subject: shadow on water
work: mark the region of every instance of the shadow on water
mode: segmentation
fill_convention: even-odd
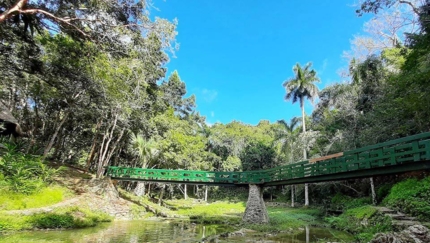
[[[118,221],[91,228],[76,230],[40,231],[16,233],[8,235],[0,235],[0,243],[19,243],[23,242],[42,243],[78,243],[82,242],[95,243],[132,243],[149,242],[180,243],[197,242],[206,237],[232,231],[230,227],[223,225],[199,225],[191,224],[186,221],[179,221],[175,220],[171,221]],[[279,234],[275,236],[265,236],[261,234],[257,234],[230,238],[220,238],[214,242],[255,242],[263,239],[271,242],[286,243],[303,243],[332,241],[349,242],[350,236],[342,232],[332,230],[325,228],[307,228],[302,231],[295,234]]]

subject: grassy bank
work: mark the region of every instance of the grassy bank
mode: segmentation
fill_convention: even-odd
[[[34,208],[49,206],[58,203],[62,201],[66,198],[72,196],[72,193],[67,189],[63,187],[57,186],[51,186],[49,187],[45,187],[41,189],[30,194],[26,194],[12,191],[7,189],[0,190],[0,211],[7,210],[20,210]]]
[[[76,207],[66,207],[64,208],[54,209],[53,211],[45,213],[38,213],[30,215],[23,215],[9,214],[5,212],[0,213],[0,232],[9,231],[29,230],[40,229],[81,228],[94,226],[101,222],[108,222],[113,219],[105,213],[97,212],[88,209]]]

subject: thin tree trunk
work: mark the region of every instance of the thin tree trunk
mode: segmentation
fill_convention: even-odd
[[[305,112],[304,108],[303,101],[301,102],[302,106],[302,125],[304,135],[306,133],[305,116]],[[305,183],[305,206],[309,206],[308,188],[308,183]],[[306,149],[304,146],[303,151],[303,159],[306,160],[307,160],[307,156]]]
[[[372,201],[373,205],[376,205],[377,204],[376,195],[374,183],[373,177],[368,178],[370,179],[371,190],[372,196]]]
[[[208,196],[208,186],[205,186],[205,192],[204,201],[207,202]]]
[[[101,120],[97,123],[96,127],[93,141],[91,149],[89,154],[88,157],[86,165],[86,172],[88,172],[91,166],[92,160],[94,159],[94,155],[96,154],[97,137],[98,130],[99,130],[102,123],[102,120]]]
[[[116,114],[115,117],[111,130],[108,126],[103,137],[102,143],[100,149],[99,158],[97,168],[97,178],[99,178],[103,175],[104,171],[104,166],[106,166],[109,159],[112,154],[113,153],[108,154],[109,148],[109,146],[113,138],[114,130],[115,130],[119,114]],[[122,131],[118,139],[122,138],[123,133]],[[112,150],[112,152],[115,148],[115,145]]]
[[[291,188],[291,207],[295,208],[293,207],[295,207],[295,202],[294,204],[295,200],[294,193],[294,187],[296,186],[292,185],[290,186]]]
[[[165,184],[163,184],[159,195],[158,205],[161,205],[162,199],[164,194],[165,188]]]
[[[69,113],[67,112],[56,128],[55,131],[46,147],[45,147],[43,155],[43,158],[44,160],[50,151],[59,132],[62,126],[66,120],[68,116]]]
[[[188,185],[184,184],[184,199],[187,200],[188,199],[187,190],[187,186]]]

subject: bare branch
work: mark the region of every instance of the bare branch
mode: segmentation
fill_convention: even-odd
[[[28,0],[19,0],[13,7],[1,14],[0,15],[0,23],[5,21],[7,19],[11,17],[14,13],[18,12],[27,4]]]
[[[401,3],[409,5],[411,7],[415,14],[420,15],[420,13],[419,9],[410,2],[411,1],[400,0],[399,3]]]
[[[78,27],[70,22],[70,20],[58,17],[46,11],[39,9],[27,9],[25,10],[18,10],[18,12],[26,14],[33,14],[40,13],[55,21],[60,22],[58,23],[63,23],[70,26],[86,37],[89,37],[89,35],[83,31]]]

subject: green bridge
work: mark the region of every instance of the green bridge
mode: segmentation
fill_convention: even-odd
[[[107,175],[116,180],[161,182],[168,183],[193,184],[231,186],[249,186],[249,194],[246,209],[242,221],[254,223],[267,223],[269,219],[263,198],[262,188],[266,186],[287,185],[302,183],[311,183],[368,177],[419,170],[430,169],[430,132],[427,132],[382,143],[323,157],[263,170],[238,172],[225,172],[178,170],[131,168],[111,166],[107,168]]]
[[[288,185],[302,183],[314,183],[318,182],[350,179],[398,173],[417,170],[430,169],[430,132],[428,132],[361,148],[340,153],[333,156],[328,156],[312,160],[308,160],[264,170],[237,172],[224,172],[158,169],[150,169],[119,167],[111,166],[107,168],[107,175],[116,180],[161,182],[168,183],[193,184],[221,186],[238,186],[251,184],[255,184],[263,186]]]

